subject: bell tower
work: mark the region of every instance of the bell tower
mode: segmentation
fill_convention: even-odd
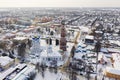
[[[66,46],[67,42],[66,37],[66,30],[64,25],[62,25],[61,28],[61,33],[60,44],[60,48],[61,50],[66,51]]]

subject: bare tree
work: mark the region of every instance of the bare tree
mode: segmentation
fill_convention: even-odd
[[[0,49],[2,49],[4,51],[8,50],[7,49],[7,43],[5,41],[1,41],[0,44]]]
[[[76,50],[74,45],[71,50],[72,57],[74,57],[75,50]]]
[[[101,44],[100,41],[98,41],[95,46],[95,50],[97,54],[96,59],[96,73],[97,71],[98,59],[99,53],[101,48]],[[97,80],[97,75],[96,75],[95,79],[96,78],[95,80]]]
[[[26,44],[24,42],[22,43],[18,46],[18,56],[22,57],[20,58],[25,58],[25,54],[26,50],[25,52],[26,48]]]
[[[29,46],[29,50],[31,46],[32,48],[32,40],[28,39],[27,45]]]

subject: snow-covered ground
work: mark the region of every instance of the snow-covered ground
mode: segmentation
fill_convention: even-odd
[[[44,77],[43,77],[41,72],[37,73],[36,78],[33,80],[70,80],[71,75],[69,73],[61,72],[59,69],[57,73],[52,72],[47,69],[44,73]],[[76,75],[77,80],[86,80],[86,78],[82,76],[78,75]],[[90,80],[92,80],[91,78]]]
[[[43,77],[41,72],[39,72],[36,76],[35,80],[58,80],[62,79],[65,80],[69,80],[69,76],[63,73],[62,74],[59,70],[57,73],[51,72],[47,69],[44,73],[44,77]]]

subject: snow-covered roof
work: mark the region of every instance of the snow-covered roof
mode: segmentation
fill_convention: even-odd
[[[92,39],[93,41],[94,37],[95,36],[88,35],[87,34],[85,38],[88,39]]]
[[[10,33],[6,33],[4,37],[5,38],[11,38],[17,36],[14,34]]]
[[[82,59],[82,54],[80,53],[81,54],[78,53],[74,55],[74,58],[77,59]]]
[[[117,45],[120,46],[120,41],[113,40],[109,40],[109,42]]]
[[[108,48],[101,48],[101,50],[99,51],[104,52],[108,52],[107,49]]]
[[[4,66],[8,64],[15,59],[11,59],[10,57],[4,56],[6,57],[1,56],[0,59],[0,65],[3,66]]]
[[[0,74],[0,80],[2,80],[8,75],[14,71],[18,68],[21,69],[25,66],[27,65],[25,64],[18,64],[17,66],[13,67],[11,67],[3,72],[3,73]],[[12,78],[12,80],[13,80],[13,79]]]
[[[120,53],[120,50],[119,49],[111,48],[106,49],[109,51],[107,52],[111,52]]]
[[[86,51],[88,49],[92,50],[90,49],[94,49],[94,46],[90,45],[87,45],[86,49],[85,47]]]
[[[74,58],[77,59],[82,59],[82,56],[86,53],[75,53]]]
[[[43,50],[45,51],[41,52],[41,57],[62,57],[62,55],[58,52],[47,53],[47,50]]]
[[[32,66],[28,66],[25,68],[12,79],[13,80],[17,80],[15,79],[20,80],[24,80],[26,76],[27,75],[31,72],[34,71],[35,68]]]
[[[10,33],[6,33],[5,36],[14,36],[14,34]]]
[[[114,61],[113,66],[114,64],[114,68],[119,69],[120,69],[120,54],[115,53],[113,54],[112,55]]]
[[[119,59],[120,61],[120,54],[116,53],[113,53],[112,56],[114,60],[118,60]]]
[[[16,35],[25,35],[25,33],[23,32],[20,32],[16,33]]]
[[[83,44],[81,41],[80,43],[79,41],[78,46],[85,47],[86,47],[86,44]]]
[[[118,34],[113,34],[113,36],[118,36]]]
[[[27,28],[22,31],[26,33],[34,31],[36,28]]]
[[[24,40],[28,38],[26,37],[16,37],[13,39],[18,40]]]
[[[112,67],[106,67],[106,72],[117,75],[120,75],[120,69],[110,68]]]
[[[16,32],[17,34],[18,30],[13,30],[15,31],[11,31],[11,33],[15,34]]]
[[[78,27],[80,28],[82,32],[87,32],[87,33],[91,30],[87,27],[80,26],[82,27]]]
[[[98,60],[101,60],[102,57],[105,61],[107,61],[107,57],[102,53],[99,53]]]
[[[95,33],[104,33],[101,31],[95,31]]]

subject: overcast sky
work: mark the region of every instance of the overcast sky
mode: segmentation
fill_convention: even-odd
[[[120,7],[120,0],[0,0],[0,7]]]

